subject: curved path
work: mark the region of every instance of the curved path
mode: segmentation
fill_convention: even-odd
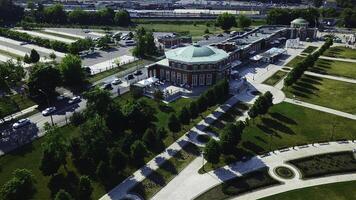
[[[284,149],[285,150],[271,152],[268,156],[256,156],[245,162],[237,162],[204,174],[199,174],[198,171],[202,165],[202,157],[197,158],[189,165],[177,176],[171,181],[160,191],[152,199],[173,199],[178,200],[193,199],[203,193],[225,181],[233,178],[267,166],[273,169],[278,166],[284,166],[286,161],[319,154],[344,151],[350,151],[356,148],[356,143],[349,141],[348,143],[342,144],[335,142],[331,142],[327,144],[312,144],[299,147]],[[295,189],[302,186],[324,184],[330,182],[334,182],[338,180],[343,181],[351,178],[352,180],[356,179],[356,173],[354,177],[349,175],[343,176],[343,175],[310,180],[310,181],[291,179],[290,184],[285,184],[269,188],[269,195]],[[242,196],[245,199],[256,199],[257,196],[251,195],[253,193],[249,193]],[[264,193],[265,190],[257,191],[260,196],[267,195],[268,193]],[[239,195],[239,200],[241,199]]]

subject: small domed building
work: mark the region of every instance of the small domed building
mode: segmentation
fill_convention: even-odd
[[[290,38],[293,39],[298,38],[303,41],[307,39],[307,38],[311,39],[315,39],[316,38],[317,30],[316,28],[309,28],[309,22],[306,20],[302,18],[297,18],[292,21],[290,27],[290,34],[291,32]]]
[[[188,85],[192,87],[199,86],[206,86],[214,84],[217,81],[229,75],[231,68],[231,64],[229,61],[229,54],[223,50],[210,46],[201,46],[197,44],[171,50],[165,53],[166,57],[167,58],[148,66],[148,76],[153,77],[176,84],[181,85],[181,84]]]

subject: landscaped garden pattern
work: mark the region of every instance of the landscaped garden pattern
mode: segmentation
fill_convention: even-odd
[[[347,48],[348,47],[334,46],[336,47],[331,47],[327,50],[325,51],[323,55],[326,56],[330,57],[345,58],[352,59],[356,59],[356,51],[355,49]]]
[[[235,153],[228,155],[222,155],[219,163],[214,165],[207,163],[204,168],[207,171],[218,168],[239,160],[243,157],[246,156],[260,155],[273,150],[299,145],[306,144],[328,140],[347,139],[355,139],[356,125],[355,121],[349,119],[303,107],[287,103],[281,103],[271,107],[268,114],[258,117],[253,120],[250,120],[242,135],[241,142],[236,147]],[[224,125],[220,119],[209,129],[218,133],[223,129]]]
[[[323,200],[321,199],[330,200],[355,200],[356,198],[356,191],[355,189],[356,181],[351,181],[349,182],[345,182],[328,184],[305,188],[286,192],[268,197],[260,199],[261,200],[307,200],[305,199],[312,200]]]
[[[138,194],[146,199],[150,199],[152,197],[161,189],[181,171],[192,161],[200,154],[199,148],[191,143],[189,143],[185,146],[171,158],[161,165],[158,169],[154,171],[144,180],[140,183],[135,186],[130,192]]]
[[[294,172],[290,169],[286,167],[282,166],[278,166],[280,167],[276,167],[274,170],[274,173],[280,177],[286,179],[291,179],[295,176]]]
[[[287,73],[288,72],[282,71],[278,71],[262,83],[273,86],[277,84]]]
[[[349,113],[354,114],[356,113],[356,106],[355,102],[356,96],[356,84],[340,81],[323,78],[308,75],[304,75],[292,86],[282,88],[288,98],[292,98],[296,97],[296,99],[306,102],[318,105],[327,107]]]
[[[264,168],[256,171],[251,172],[242,176],[243,177],[238,177],[234,178],[216,186],[204,193],[199,196],[194,200],[218,200],[227,199],[248,192],[258,189],[276,185],[281,183],[274,179],[268,174],[268,168]]]
[[[349,62],[345,62],[333,60],[318,59],[317,61],[312,68],[308,69],[310,71],[322,74],[345,77],[349,78],[356,79],[356,63]]]
[[[306,179],[309,178],[314,178],[328,175],[332,175],[340,173],[348,173],[356,171],[356,160],[353,155],[351,151],[341,152],[325,154],[317,155],[303,158],[289,161],[288,162],[292,164],[298,168],[302,172],[302,177]]]
[[[296,56],[296,57],[289,61],[285,66],[293,68],[299,63],[303,61],[304,59],[304,57],[300,56]]]
[[[314,52],[318,47],[314,46],[308,46],[307,48],[302,51],[302,53],[309,54]]]

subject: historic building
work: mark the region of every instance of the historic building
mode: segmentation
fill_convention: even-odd
[[[182,85],[180,84],[188,85],[193,87],[200,86],[212,85],[218,80],[223,78],[229,75],[231,66],[229,59],[229,54],[223,50],[210,46],[201,46],[197,44],[194,44],[189,46],[175,49],[165,52],[166,58],[158,62],[148,66],[148,73],[149,77],[156,77],[162,80],[168,81],[175,84]]]
[[[309,22],[302,18],[297,18],[291,22],[290,31],[290,37],[291,39],[298,38],[302,41],[307,39],[307,38],[311,39],[315,39],[316,38],[317,30],[316,28],[310,28],[309,26]]]

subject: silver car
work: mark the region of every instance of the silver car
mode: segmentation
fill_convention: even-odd
[[[42,111],[42,115],[45,116],[49,115],[54,112],[56,111],[56,107],[50,107],[46,108],[46,109]]]
[[[28,125],[31,124],[30,119],[26,118],[25,119],[21,119],[17,121],[17,122],[12,125],[12,128],[17,129]]]

